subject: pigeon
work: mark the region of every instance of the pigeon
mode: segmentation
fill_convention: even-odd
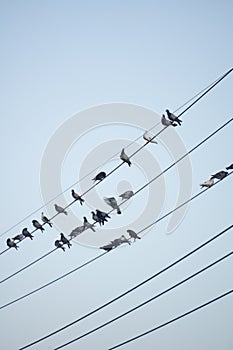
[[[60,214],[61,213],[65,213],[63,214],[68,215],[67,211],[63,208],[62,207],[57,205],[58,204],[54,204],[55,210]]]
[[[101,225],[101,221],[97,215],[94,211],[91,211],[92,217],[92,218],[95,222],[99,222],[100,226]]]
[[[126,154],[124,150],[124,148],[123,148],[120,155],[120,159],[124,162],[126,162],[130,167],[132,163],[131,162],[129,158]]]
[[[71,194],[72,192],[72,196],[75,200],[79,200],[80,204],[83,205],[84,199],[82,199],[80,195],[78,195],[72,188]]]
[[[32,222],[33,226],[37,229],[40,229],[42,233],[44,230],[45,230],[40,223],[36,220],[32,220]]]
[[[21,241],[25,238],[23,234],[19,234],[12,238],[14,241],[19,240],[17,241]]]
[[[146,130],[145,133],[143,135],[144,140],[149,141],[151,143],[158,144],[158,142],[154,140],[151,139],[154,138],[150,135],[149,134]]]
[[[130,230],[127,230],[128,233],[130,237],[134,239],[134,243],[136,240],[137,239],[141,239],[141,237],[139,237],[135,231],[128,229]]]
[[[84,221],[83,225],[85,229],[89,229],[89,228],[94,232],[96,232],[94,228],[94,224],[89,223],[86,217],[84,215],[83,219]]]
[[[104,197],[104,200],[106,203],[107,204],[112,207],[112,208],[117,210],[117,214],[121,214],[121,211],[119,207],[115,198],[113,197],[108,197],[110,198]]]
[[[120,195],[118,196],[122,198],[122,200],[131,198],[134,194],[133,191],[129,190],[127,191],[126,191]]]
[[[103,172],[98,173],[92,180],[95,182],[96,181],[101,181],[106,177],[106,173],[102,171]]]
[[[212,179],[214,178],[210,179],[200,184],[201,188],[206,187],[210,187],[214,185],[214,179]]]
[[[175,122],[176,122],[181,126],[182,121],[183,120],[179,119],[180,118],[176,116],[167,109],[166,108],[166,112],[168,117],[170,121]]]
[[[110,242],[114,247],[115,248],[122,244],[123,243],[121,239],[122,238],[118,238],[114,239],[114,240]]]
[[[23,228],[22,233],[24,237],[28,237],[32,240],[34,236],[26,229],[28,228]]]
[[[108,252],[112,250],[114,246],[112,245],[114,244],[110,243],[104,246],[100,247],[100,249],[102,249]]]
[[[131,245],[130,240],[129,242],[129,238],[128,240],[123,234],[121,237],[122,238],[120,238],[122,243],[129,243],[127,244]]]
[[[65,237],[63,233],[61,233],[60,236],[60,240],[62,243],[67,245],[69,249],[72,245],[69,240]]]
[[[56,240],[55,243],[54,243],[57,248],[61,248],[64,252],[65,250],[65,246],[64,248],[63,244],[60,240]]]
[[[107,218],[111,218],[108,214],[97,209],[96,212],[96,216],[97,214],[98,221],[100,224],[100,225],[102,224],[103,225],[105,224],[103,223],[108,221]]]
[[[162,125],[166,126],[167,127],[172,125],[172,126],[176,127],[177,125],[177,124],[170,121],[171,120],[166,119],[165,115],[163,113],[161,120]]]
[[[82,233],[85,229],[84,226],[80,226],[78,227],[77,227],[71,231],[71,233],[69,235],[71,239]]]
[[[228,174],[228,172],[224,171],[218,171],[220,172],[215,173],[217,174],[211,175],[211,179],[215,179],[214,178],[221,180],[227,176]]]
[[[19,248],[15,242],[10,238],[8,238],[6,242],[8,247],[10,248],[14,248],[13,247],[17,250]]]
[[[45,216],[43,212],[41,214],[41,220],[45,223],[47,223],[51,228],[52,226],[52,224],[49,219]]]
[[[233,163],[227,167],[225,168],[228,170],[233,169]]]

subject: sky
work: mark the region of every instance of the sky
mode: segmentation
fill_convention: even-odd
[[[108,172],[120,163],[117,153],[159,121],[166,108],[174,111],[232,67],[232,1],[220,1],[85,1],[63,0],[35,1],[2,1],[0,3],[1,76],[0,87],[2,99],[1,106],[1,233],[29,215],[28,219],[0,237],[0,251],[6,248],[6,239],[19,233],[24,226],[33,229],[31,219],[40,219],[41,210],[29,216],[57,191],[57,186],[63,191],[84,177],[74,188],[79,194],[89,188],[96,173],[86,176],[88,172],[96,168]],[[1,348],[9,350],[17,349],[69,323],[127,290],[187,253],[211,237],[232,224],[232,205],[231,200],[232,178],[228,177],[187,206],[174,228],[168,216],[143,234],[141,240],[130,246],[124,245],[75,273],[53,285],[0,311]],[[89,232],[73,242],[72,247],[64,253],[59,250],[1,285],[0,306],[60,276],[100,254],[99,246],[122,234],[129,228],[138,231],[176,206],[180,192],[187,197],[200,191],[200,183],[232,163],[232,122],[190,155],[185,162],[169,171],[122,207],[122,216],[114,215],[102,229],[96,228],[96,234]],[[106,211],[110,209],[103,201],[103,197],[117,196],[129,187],[135,191],[206,137],[232,117],[232,73],[182,117],[182,126],[164,131],[157,139],[159,145],[148,145],[132,159],[132,168],[125,165],[87,194],[85,204],[82,208],[76,203],[68,209],[68,216],[54,218],[54,229],[46,228],[45,233],[36,232],[34,240],[21,241],[18,252],[12,249],[1,256],[0,280],[54,248],[54,243],[62,229],[66,235],[87,215],[91,222],[90,211],[99,206]],[[79,348],[104,350],[160,324],[227,291],[232,289],[232,256],[201,275],[135,312],[66,348],[71,350]],[[158,347],[162,349],[233,349],[232,322],[232,296],[228,296],[203,310],[123,347],[128,350],[151,349]],[[52,349],[90,330],[167,288],[229,252],[233,243],[231,230],[225,235],[167,272],[93,316],[34,346],[36,350]],[[70,190],[56,200],[60,204],[68,203],[72,200]],[[130,153],[145,143],[141,138],[126,150]],[[49,217],[53,214],[53,202],[44,210]],[[150,133],[157,132],[161,129],[160,123]]]

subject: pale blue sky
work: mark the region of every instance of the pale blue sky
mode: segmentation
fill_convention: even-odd
[[[215,79],[232,67],[232,2],[228,1],[57,1],[10,1],[0,1],[1,83],[1,170],[2,232],[42,205],[40,190],[40,167],[45,148],[55,131],[70,117],[81,111],[97,105],[118,102],[135,104],[162,114],[166,108],[174,110]],[[116,250],[86,268],[37,294],[0,311],[2,337],[1,348],[9,350],[16,349],[79,317],[131,287],[181,256],[232,223],[232,178],[230,177],[192,203],[184,220],[172,235],[165,235],[168,219],[161,222],[135,245]],[[103,350],[155,326],[232,288],[232,257],[206,273],[137,312],[66,348],[73,349]],[[126,350],[156,349],[195,349],[228,350],[233,348],[232,323],[232,297],[228,297],[212,306],[151,335],[126,346]],[[51,349],[83,333],[157,293],[228,252],[232,245],[232,232],[229,233],[167,273],[98,314],[34,347],[38,350]],[[188,150],[232,117],[232,77],[231,75],[183,117],[183,126],[176,131]],[[73,244],[73,248],[65,253],[58,251],[34,266],[1,286],[1,305],[59,276],[98,254],[97,250]],[[193,173],[193,193],[199,192],[199,183],[232,162],[232,124],[190,156]],[[1,279],[53,248],[53,243],[60,231],[47,229],[44,235],[37,233],[34,241],[23,241],[18,252],[11,250],[1,257]],[[88,154],[88,145],[84,139],[72,149],[64,165],[62,183],[65,189],[78,175],[80,149]],[[175,201],[169,202],[169,197],[177,183],[175,168],[164,177],[166,184],[166,200],[163,211],[172,209]],[[114,127],[107,138],[119,138],[123,133]],[[139,131],[129,127],[127,131],[129,140],[136,138]],[[8,234],[13,237],[24,226],[32,227],[29,220]],[[138,213],[145,203],[135,197]],[[7,235],[1,238],[1,250],[5,249]],[[130,182],[128,169],[124,168],[122,175]],[[160,150],[157,162],[167,152]],[[100,143],[98,131],[93,137]],[[169,161],[168,155],[161,168]]]

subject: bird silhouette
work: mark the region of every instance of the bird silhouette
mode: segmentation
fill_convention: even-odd
[[[54,204],[55,210],[60,214],[61,213],[65,213],[63,214],[68,215],[67,211],[63,208],[60,206],[56,204]]]
[[[127,191],[126,191],[120,195],[118,196],[121,197],[122,200],[131,198],[134,194],[133,191],[129,190]]]
[[[104,224],[104,223],[108,221],[107,218],[111,218],[108,214],[104,212],[97,209],[96,212],[97,217],[99,221],[98,222],[102,224],[103,226]]]
[[[115,246],[111,243],[108,244],[100,247],[100,249],[102,249],[108,252],[112,250],[114,247]]]
[[[227,167],[226,166],[226,170],[230,170],[233,169],[233,163]]]
[[[117,214],[121,214],[121,211],[119,207],[115,198],[113,197],[108,197],[110,198],[104,197],[104,200],[106,203],[107,204],[112,207],[112,208],[117,210]]]
[[[162,125],[167,126],[165,127],[172,126],[176,127],[178,125],[176,123],[169,121],[171,120],[166,119],[165,115],[163,113],[161,120]]]
[[[14,241],[18,240],[16,241],[21,241],[25,238],[23,234],[19,234],[15,236],[12,238]]]
[[[72,238],[71,239],[82,233],[85,229],[85,228],[82,224],[82,226],[77,227],[71,231],[72,232],[68,235]]]
[[[69,240],[65,237],[63,233],[60,233],[60,240],[62,243],[67,245],[69,249],[72,245]]]
[[[176,116],[167,109],[166,108],[166,112],[169,119],[170,120],[173,122],[177,122],[181,127],[182,120],[180,119],[178,119],[180,118]]]
[[[27,228],[23,228],[22,233],[24,237],[28,237],[32,240],[34,236],[29,232]]]
[[[62,242],[60,240],[56,240],[54,243],[54,245],[58,248],[63,249],[61,250],[65,251],[65,247],[64,247]]]
[[[132,238],[133,238],[135,243],[136,239],[141,239],[141,237],[139,237],[137,233],[135,231],[128,229],[127,231],[131,239]]]
[[[214,178],[221,180],[227,176],[228,174],[228,172],[224,171],[218,171],[220,172],[215,173],[217,174],[211,175],[211,179],[215,179]]]
[[[52,224],[49,219],[45,216],[43,212],[41,214],[41,219],[44,223],[50,225],[48,226],[52,227]]]
[[[86,229],[90,229],[94,232],[96,232],[94,228],[94,224],[89,223],[86,217],[84,215],[83,220],[84,220],[83,225],[85,228]]]
[[[32,220],[32,222],[33,226],[37,229],[40,229],[42,233],[44,230],[45,230],[41,224],[36,220]]]
[[[124,162],[128,164],[130,167],[132,163],[131,162],[129,158],[126,154],[124,150],[124,148],[123,148],[120,155],[120,159]]]
[[[83,205],[84,199],[72,189],[71,193],[73,198],[76,200],[79,200],[80,204]]]
[[[106,177],[106,173],[102,171],[103,172],[98,173],[92,180],[95,182],[96,181],[101,181]]]
[[[8,247],[11,248],[15,248],[17,250],[19,248],[15,242],[10,238],[8,238],[6,242]]]

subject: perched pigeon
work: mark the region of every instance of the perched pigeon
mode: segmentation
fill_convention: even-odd
[[[72,238],[71,239],[82,233],[85,229],[84,226],[81,226],[77,227],[71,231],[72,232],[68,235]]]
[[[19,234],[14,237],[12,238],[14,241],[18,240],[16,241],[21,241],[25,238],[23,234]]]
[[[57,205],[58,204],[54,204],[55,210],[59,213],[65,213],[63,214],[68,215],[67,211],[63,208],[62,207]]]
[[[96,181],[101,181],[106,177],[106,173],[102,171],[103,172],[98,173],[92,180],[95,182]]]
[[[45,230],[40,223],[36,220],[32,220],[32,222],[33,226],[37,229],[40,229],[42,233],[44,230]]]
[[[171,126],[171,125],[175,127],[177,126],[177,124],[170,121],[171,120],[166,119],[165,115],[163,113],[161,120],[162,125],[167,126]]]
[[[170,120],[173,122],[177,122],[181,127],[182,120],[178,119],[180,118],[176,116],[167,109],[166,108],[166,112],[169,119]]]
[[[146,131],[143,135],[144,140],[149,141],[151,143],[158,144],[158,142],[151,138],[154,138]]]
[[[127,244],[131,245],[130,240],[129,242],[129,238],[128,240],[123,234],[121,237],[122,238],[120,238],[122,243],[129,243]]]
[[[103,223],[108,221],[107,218],[111,218],[108,214],[97,209],[96,212],[96,216],[97,214],[98,221],[100,224],[100,225],[102,224],[103,225],[105,224]]]
[[[129,190],[127,191],[126,191],[120,195],[118,196],[122,198],[122,200],[131,198],[134,194],[133,191]]]
[[[104,200],[106,203],[107,204],[112,207],[112,208],[117,210],[117,214],[121,214],[121,211],[119,207],[115,198],[113,197],[108,197],[110,198],[104,197]]]
[[[56,240],[55,243],[54,243],[57,248],[61,248],[64,252],[65,250],[65,246],[64,248],[63,244],[60,240]]]
[[[82,196],[79,195],[72,189],[71,193],[73,198],[76,200],[79,200],[80,204],[83,205],[84,199],[80,197]]]
[[[91,210],[92,218],[94,221],[99,223],[101,227],[101,225],[102,221],[93,210],[92,212]]]
[[[111,243],[113,246],[115,248],[122,244],[123,243],[121,239],[122,238],[117,238],[112,241],[111,242]]]
[[[124,150],[124,148],[123,148],[120,155],[120,159],[124,162],[126,162],[130,167],[132,163],[131,162],[129,158],[126,154]]]
[[[26,229],[28,228],[23,228],[22,233],[24,237],[28,237],[32,240],[34,236]]]
[[[45,223],[47,223],[51,228],[52,226],[52,224],[49,219],[45,216],[43,212],[41,214],[41,220]]]
[[[206,187],[210,187],[214,185],[214,179],[212,178],[206,181],[201,184],[200,183],[201,188]]]
[[[110,244],[105,245],[99,248],[102,249],[108,252],[112,250],[114,246],[112,243],[108,243]]]
[[[69,240],[65,237],[63,233],[61,233],[60,236],[60,240],[62,243],[67,245],[69,249],[72,245]]]
[[[8,238],[6,242],[8,247],[10,248],[14,248],[13,247],[17,250],[19,248],[16,244],[12,239]]]
[[[233,169],[233,163],[227,167],[225,168],[228,170]]]
[[[85,229],[90,229],[94,232],[95,232],[94,225],[94,224],[89,223],[86,217],[84,215],[83,219],[84,221],[83,225]]]
[[[211,179],[215,179],[214,178],[221,180],[227,176],[228,174],[228,172],[224,171],[218,171],[220,172],[215,173],[217,174],[211,175]]]
[[[134,239],[134,243],[136,240],[137,239],[141,239],[141,237],[139,237],[135,231],[128,229],[127,231],[130,237]]]

